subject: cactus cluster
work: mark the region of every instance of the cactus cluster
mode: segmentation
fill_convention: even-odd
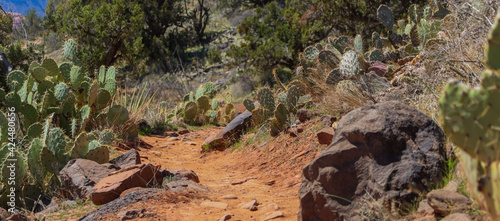
[[[115,135],[109,130],[95,131],[99,128],[107,128],[122,124],[129,119],[127,108],[117,105],[112,106],[112,98],[116,92],[116,71],[114,67],[107,68],[101,67],[94,80],[90,76],[95,73],[87,74],[81,66],[76,65],[75,54],[76,46],[74,40],[68,40],[64,47],[64,55],[73,62],[59,65],[52,59],[45,59],[41,64],[34,61],[30,64],[27,74],[21,71],[13,71],[8,74],[10,92],[6,93],[0,88],[0,95],[5,98],[6,107],[15,107],[18,140],[14,142],[18,145],[16,156],[19,164],[16,178],[20,178],[18,183],[25,186],[26,190],[23,194],[32,194],[33,185],[37,186],[40,190],[44,189],[46,180],[58,180],[48,178],[47,175],[57,176],[60,169],[62,169],[70,159],[79,158],[86,158],[101,163],[109,162],[109,148],[106,146],[111,144]],[[8,127],[6,114],[0,109],[0,161],[4,166],[6,158],[3,153],[7,150]],[[25,179],[28,174],[33,179]],[[5,172],[6,166],[1,170]],[[36,199],[37,195],[30,198]]]
[[[486,51],[488,69],[483,72],[483,79],[479,88],[471,88],[457,81],[449,83],[445,88],[440,100],[440,113],[444,131],[453,143],[463,150],[467,154],[462,154],[462,159],[466,169],[465,174],[473,180],[469,180],[475,188],[471,190],[477,196],[483,199],[489,213],[496,221],[500,216],[500,184],[498,184],[500,160],[500,104],[498,100],[500,97],[500,67],[495,56],[500,53],[500,15],[499,13],[488,38],[489,44]]]
[[[290,125],[290,116],[296,113],[299,108],[304,106],[309,101],[309,97],[305,95],[307,88],[305,84],[298,80],[293,80],[286,87],[284,86],[276,91],[277,95],[268,87],[264,87],[259,89],[254,99],[258,102],[260,106],[256,108],[252,100],[246,99],[243,103],[247,109],[252,112],[252,120],[254,126],[258,126],[268,122],[270,123],[270,133],[272,136],[276,136]]]
[[[227,122],[235,118],[236,112],[233,107],[229,98],[226,97],[226,104],[224,108],[219,108],[219,102],[217,99],[213,98],[218,90],[212,82],[208,82],[204,84],[200,84],[195,92],[192,91],[185,95],[182,102],[175,106],[171,113],[167,116],[166,120],[175,117],[183,119],[186,124],[197,125],[208,123],[208,122],[213,123],[225,121]]]

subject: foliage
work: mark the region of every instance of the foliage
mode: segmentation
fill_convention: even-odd
[[[7,44],[8,36],[13,30],[13,20],[12,15],[8,14],[0,7],[1,11],[0,12],[0,46],[4,46]]]
[[[500,52],[500,48],[498,43],[500,34],[500,15],[499,13],[488,38],[489,45],[486,50],[486,63],[490,69],[485,70],[483,74],[483,79],[479,88],[471,88],[457,81],[449,83],[444,90],[440,100],[440,113],[443,124],[443,129],[452,142],[462,149],[463,153],[461,158],[466,171],[465,175],[472,184],[475,196],[484,199],[484,203],[493,219],[497,219],[500,215],[500,190],[498,180],[500,176],[500,156],[499,151],[500,137],[498,128],[500,127],[500,107],[498,101],[500,94],[500,77],[497,56]]]

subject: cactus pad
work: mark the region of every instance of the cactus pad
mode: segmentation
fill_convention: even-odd
[[[440,100],[440,111],[443,122],[443,129],[450,139],[456,144],[461,147],[469,154],[475,158],[485,162],[490,162],[500,160],[500,117],[497,116],[500,111],[500,103],[496,101],[500,98],[500,76],[490,72],[485,72],[483,81],[481,83],[481,88],[477,89],[472,89],[458,82],[454,82],[447,85]]]
[[[326,80],[325,80],[327,84],[330,84],[335,85],[339,82],[343,80],[344,80],[343,75],[340,74],[340,70],[341,69],[337,68],[333,70],[327,75]]]
[[[251,112],[255,109],[255,105],[254,104],[251,100],[247,99],[246,98],[243,102],[243,103],[247,110]]]
[[[6,107],[14,107],[16,112],[20,111],[21,109],[21,100],[20,96],[16,93],[15,92],[11,92],[7,94],[6,97],[5,101]]]
[[[262,107],[261,107],[254,109],[252,112],[252,119],[253,123],[255,126],[263,124],[269,117],[270,113],[271,112],[267,109]]]
[[[292,86],[289,88],[288,89],[286,101],[287,109],[291,112],[295,113],[297,111],[296,106],[299,99],[303,94],[303,92],[299,87],[295,86]]]
[[[64,45],[64,54],[65,58],[72,61],[75,60],[76,43],[71,39],[70,39],[66,41]]]
[[[288,121],[288,111],[286,106],[282,103],[280,103],[276,108],[275,112],[274,113],[275,118],[277,119],[280,124],[286,124]]]
[[[16,91],[20,90],[26,79],[26,77],[23,72],[19,71],[11,71],[7,76],[7,82],[9,87],[12,91]]]
[[[197,100],[197,105],[200,110],[206,111],[210,109],[211,108],[210,101],[208,97],[204,95],[200,96]]]
[[[280,123],[278,119],[274,118],[273,117],[270,121],[270,135],[274,137],[279,135],[284,128],[284,125]]]
[[[217,99],[213,99],[212,102],[211,106],[212,110],[216,110],[218,106],[218,100]]]
[[[361,35],[357,34],[354,40],[354,49],[357,53],[362,54],[364,53],[363,45],[363,41]]]
[[[77,66],[73,66],[70,73],[70,80],[72,88],[77,89],[79,89],[80,85],[84,78],[84,75],[80,72],[80,68]]]
[[[44,79],[48,76],[48,72],[45,68],[41,67],[35,67],[31,72],[31,76],[35,78],[36,80],[41,81],[46,80]]]
[[[340,73],[345,77],[349,77],[356,76],[360,70],[360,66],[357,53],[353,51],[347,51],[342,58],[340,65]]]
[[[66,100],[68,98],[69,90],[68,86],[64,83],[59,83],[55,88],[55,93],[54,95],[56,99],[60,102],[62,102]]]
[[[79,134],[76,139],[75,138],[74,144],[71,150],[71,158],[75,159],[76,158],[84,158],[87,154],[89,150],[89,145],[90,141],[89,141],[87,133],[83,132],[84,133]]]
[[[38,184],[43,184],[44,178],[45,176],[45,172],[42,166],[40,157],[43,146],[43,144],[41,140],[37,138],[32,141],[28,151],[27,160],[28,167],[30,171],[30,172],[34,177]],[[40,125],[41,128],[41,124],[37,124]]]
[[[120,105],[115,105],[109,109],[108,113],[107,117],[108,115],[107,121],[109,125],[114,126],[118,126],[124,123],[129,119],[129,115],[128,110],[124,107]]]
[[[193,122],[195,119],[198,113],[198,108],[196,103],[192,101],[191,101],[187,103],[184,110],[184,120],[187,122]]]
[[[315,47],[311,46],[304,48],[304,54],[307,59],[312,60],[316,59],[319,53],[319,50]]]
[[[41,67],[45,68],[48,71],[48,75],[51,76],[58,76],[60,73],[60,69],[58,67],[56,62],[52,59],[44,59],[42,63]]]
[[[378,49],[375,49],[370,52],[369,59],[371,62],[378,61],[382,62],[383,60],[383,55],[382,51]]]
[[[206,82],[208,83],[205,83],[203,87],[204,91],[203,94],[210,97],[214,92],[214,83],[210,82]]]
[[[377,15],[380,21],[390,30],[394,29],[393,28],[394,22],[395,21],[392,10],[386,5],[380,5],[377,11]]]
[[[275,107],[274,95],[270,89],[266,87],[265,87],[258,90],[257,95],[256,97],[262,107],[266,108],[271,111],[274,111]]]
[[[318,61],[326,68],[333,68],[339,65],[341,57],[342,57],[340,53],[336,54],[336,53],[330,50],[324,50],[320,52],[318,56]]]
[[[47,146],[52,153],[57,156],[58,155],[62,155],[64,154],[66,150],[66,146],[67,142],[64,133],[61,129],[57,128],[53,128],[49,133],[48,135]]]
[[[109,162],[109,150],[107,146],[100,145],[97,141],[92,141],[90,145],[89,143],[89,151],[87,155],[86,154],[86,159],[94,161],[100,164],[107,163]],[[98,146],[93,146],[97,144],[95,143],[99,144]],[[93,147],[91,149],[91,145],[92,143]]]

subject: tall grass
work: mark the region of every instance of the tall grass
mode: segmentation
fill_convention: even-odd
[[[137,124],[138,124],[140,120],[144,118],[144,115],[150,107],[152,102],[155,97],[156,93],[148,90],[148,86],[149,85],[145,84],[141,87],[137,87],[131,90],[127,89],[128,88],[123,89],[119,88],[113,100],[113,104],[117,104],[126,107],[129,112],[129,118],[124,124],[114,127],[113,131],[118,134],[118,136],[128,141],[133,140],[137,138],[138,130]]]

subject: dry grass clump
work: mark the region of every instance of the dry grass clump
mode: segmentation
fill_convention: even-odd
[[[484,64],[484,47],[487,43],[487,35],[493,23],[499,3],[495,0],[448,0],[448,7],[456,18],[444,20],[439,34],[444,43],[433,47],[426,47],[421,57],[414,65],[407,68],[408,75],[412,76],[414,81],[411,86],[414,89],[412,94],[407,94],[409,101],[408,103],[431,117],[437,118],[438,108],[438,101],[442,91],[449,80],[453,78],[459,79],[463,82],[472,86],[477,86],[481,78],[481,73],[485,67]]]

